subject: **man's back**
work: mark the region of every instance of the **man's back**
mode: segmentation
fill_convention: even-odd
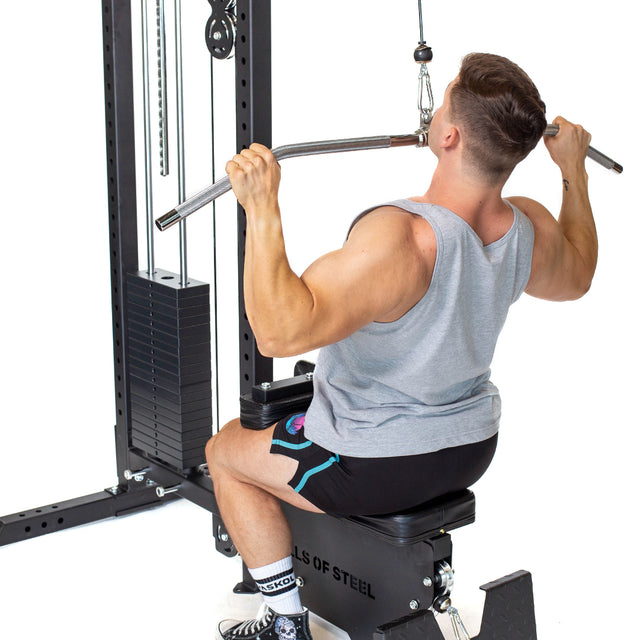
[[[407,200],[389,203],[401,210],[408,219],[417,216],[433,230],[437,248],[429,289],[415,305],[395,321],[370,323],[346,338],[321,350],[315,376],[315,397],[309,410],[307,432],[310,438],[325,448],[343,455],[358,457],[398,456],[426,453],[448,447],[465,445],[492,437],[497,432],[500,415],[500,402],[496,387],[489,381],[490,367],[496,343],[511,304],[517,300],[528,282],[534,241],[532,225],[524,214],[513,207],[510,226],[502,236],[487,245],[460,216],[440,206]]]

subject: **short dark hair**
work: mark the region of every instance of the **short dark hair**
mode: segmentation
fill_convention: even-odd
[[[453,122],[461,127],[472,163],[491,181],[496,181],[509,175],[517,164],[527,156],[540,140],[546,126],[545,106],[535,85],[526,73],[518,66],[506,58],[492,54],[472,53],[463,59],[457,81],[451,86],[450,97]]]

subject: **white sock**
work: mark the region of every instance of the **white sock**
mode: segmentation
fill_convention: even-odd
[[[248,570],[261,592],[267,605],[275,612],[284,615],[291,615],[303,612],[295,576],[292,565],[292,557],[288,556],[284,559],[266,566]]]

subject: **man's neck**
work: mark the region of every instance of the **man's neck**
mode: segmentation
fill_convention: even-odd
[[[440,163],[435,169],[429,189],[419,200],[439,205],[447,208],[471,223],[475,221],[484,214],[498,213],[506,207],[502,199],[502,183],[495,185],[488,185],[467,169],[458,165]]]

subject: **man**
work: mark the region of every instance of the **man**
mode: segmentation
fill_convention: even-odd
[[[218,506],[230,535],[266,600],[263,616],[245,623],[224,623],[218,628],[224,638],[277,638],[284,623],[295,626],[298,638],[310,638],[307,615],[298,596],[291,560],[291,533],[277,500],[314,512],[383,514],[415,506],[437,496],[472,485],[488,467],[495,450],[500,412],[499,394],[488,378],[495,345],[509,308],[523,292],[553,301],[580,298],[590,287],[597,260],[597,235],[588,197],[585,158],[591,136],[580,127],[558,117],[559,135],[544,142],[562,174],[563,200],[558,221],[540,203],[524,198],[502,199],[502,189],[513,168],[537,145],[546,125],[545,106],[529,77],[508,59],[487,54],[467,55],[431,123],[428,144],[439,161],[426,194],[375,208],[357,217],[343,247],[315,261],[300,278],[288,267],[278,203],[280,167],[268,149],[256,143],[226,165],[236,196],[248,215],[244,288],[247,313],[262,354],[280,358],[321,348],[314,378],[314,399],[306,415],[290,416],[265,431],[244,430],[237,420],[226,426],[206,447]]]

